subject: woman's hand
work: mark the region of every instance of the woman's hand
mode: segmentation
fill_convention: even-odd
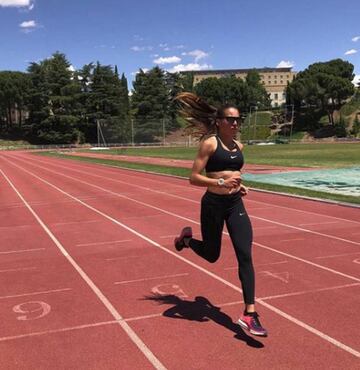
[[[237,188],[238,188],[241,183],[241,177],[238,175],[231,177],[225,180],[224,184],[223,186],[230,189]]]
[[[246,196],[248,194],[249,190],[250,189],[242,184],[240,184],[240,190],[241,196]]]

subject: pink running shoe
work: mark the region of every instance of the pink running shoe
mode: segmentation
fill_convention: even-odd
[[[185,244],[184,239],[187,238],[192,238],[192,231],[191,227],[186,227],[184,228],[183,228],[180,234],[180,236],[175,238],[174,243],[175,247],[177,251],[181,251],[183,248],[187,247]]]
[[[263,336],[266,337],[268,333],[266,329],[262,327],[262,326],[259,320],[259,316],[255,311],[254,313],[248,314],[247,315],[243,314],[238,321],[241,327],[249,331],[250,331],[251,334],[259,336]]]

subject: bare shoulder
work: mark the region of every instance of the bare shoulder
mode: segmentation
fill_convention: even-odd
[[[202,152],[205,152],[209,154],[213,153],[216,149],[217,143],[215,136],[216,135],[212,135],[204,138],[200,141],[200,146],[199,150]]]
[[[237,145],[241,151],[243,150],[244,146],[240,141],[236,140],[234,140]]]

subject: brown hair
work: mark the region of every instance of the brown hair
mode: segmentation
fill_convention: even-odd
[[[184,92],[177,95],[175,99],[180,103],[180,114],[187,122],[187,126],[185,127],[185,131],[201,139],[207,135],[214,134],[217,132],[216,119],[219,118],[224,117],[225,110],[231,108],[237,108],[232,105],[224,105],[218,108],[211,105],[193,93]]]

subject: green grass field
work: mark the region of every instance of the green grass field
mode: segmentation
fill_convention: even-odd
[[[283,145],[261,146],[251,145],[245,147],[246,163],[290,166],[317,167],[325,167],[334,168],[360,166],[360,143],[350,144],[299,144]],[[190,175],[190,170],[186,168],[179,168],[137,163],[131,163],[126,161],[94,158],[89,158],[67,155],[56,152],[39,153],[45,155],[109,165],[124,168],[174,175],[186,178]],[[181,148],[157,147],[155,148],[128,148],[108,150],[105,153],[141,156],[147,156],[180,159],[193,159],[196,154],[197,148]],[[291,187],[247,181],[245,185],[255,188],[286,193],[350,203],[360,204],[360,197],[341,195]]]
[[[333,144],[306,144],[272,145],[245,145],[244,153],[246,163],[253,164],[263,164],[283,166],[308,167],[324,167],[335,168],[356,166],[360,166],[360,143],[335,143]],[[194,147],[187,148],[183,147],[141,147],[139,148],[125,148],[108,150],[104,153],[111,154],[140,156],[169,158],[176,159],[186,159],[193,160],[198,149]]]

